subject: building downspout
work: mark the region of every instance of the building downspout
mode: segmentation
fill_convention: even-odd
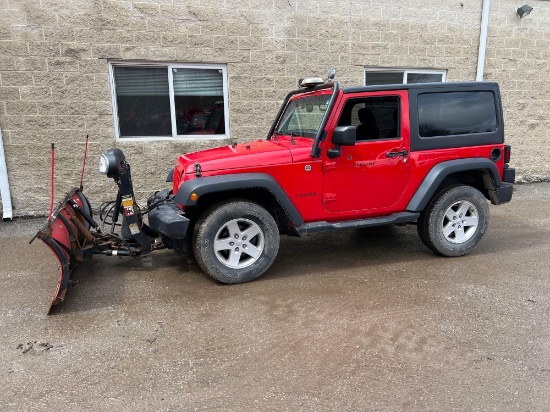
[[[490,0],[483,0],[482,9],[482,14],[481,27],[479,47],[478,59],[476,81],[483,81],[485,60],[487,41],[487,37],[489,16]]]
[[[3,208],[3,220],[12,220],[12,209],[11,198],[8,179],[6,161],[5,156],[1,128],[0,130],[0,195],[2,200]]]

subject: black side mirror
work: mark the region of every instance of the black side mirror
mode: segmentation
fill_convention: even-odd
[[[346,126],[339,126],[335,128],[331,140],[333,144],[343,146],[351,146],[355,145],[356,141],[356,127],[352,125]]]
[[[351,146],[355,145],[356,141],[356,127],[352,125],[346,126],[339,126],[334,129],[331,142],[337,146],[328,150],[327,153],[328,157],[332,159],[341,155],[340,146]]]

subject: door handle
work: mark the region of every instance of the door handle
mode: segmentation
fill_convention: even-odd
[[[409,152],[406,150],[402,150],[404,151],[390,152],[386,153],[386,157],[392,158],[402,156],[404,157],[408,155]]]

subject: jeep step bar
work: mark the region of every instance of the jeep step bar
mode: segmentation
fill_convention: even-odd
[[[418,212],[401,212],[382,217],[371,218],[340,222],[331,222],[323,221],[307,223],[296,228],[299,234],[307,234],[328,231],[351,229],[378,226],[390,224],[408,223],[415,222],[421,214]]]

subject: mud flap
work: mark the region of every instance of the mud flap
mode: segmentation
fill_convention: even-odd
[[[92,211],[87,199],[79,189],[74,188],[66,197],[53,214],[51,222],[47,223],[37,234],[30,243],[37,237],[44,242],[56,257],[60,265],[60,273],[59,280],[52,299],[51,304],[47,312],[49,314],[53,306],[63,301],[74,269],[78,262],[92,258],[94,251],[95,237],[88,231],[90,224],[86,217],[91,218]]]

